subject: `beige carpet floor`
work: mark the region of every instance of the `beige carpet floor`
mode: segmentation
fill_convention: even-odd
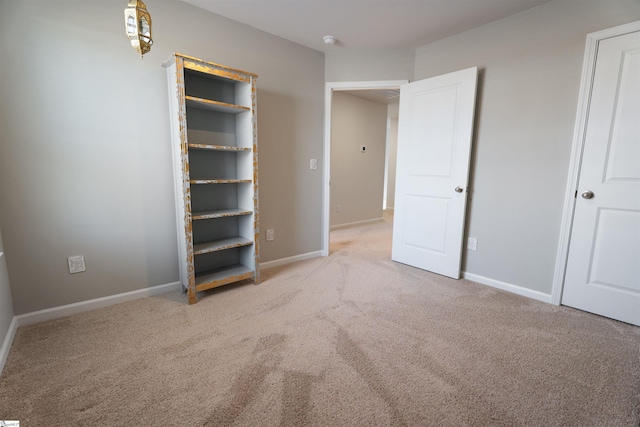
[[[390,261],[390,221],[332,232],[332,256],[263,271],[263,283],[228,286],[204,294],[196,305],[188,306],[184,295],[177,292],[125,303],[19,329],[0,381],[0,419],[19,419],[22,426],[223,426],[227,425],[310,426],[638,426],[640,419],[640,328],[564,307],[558,307],[467,281],[451,280]]]

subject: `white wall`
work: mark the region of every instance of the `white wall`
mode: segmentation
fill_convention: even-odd
[[[10,331],[11,323],[14,317],[14,313],[12,303],[12,299],[9,280],[5,258],[4,249],[2,241],[2,237],[0,234],[0,350],[3,346],[3,344]],[[6,348],[6,353],[0,351],[0,374],[4,365],[4,358],[8,354],[9,348]]]
[[[260,74],[258,81],[258,125],[261,229],[276,228],[276,241],[261,244],[261,261],[266,261],[321,250],[322,172],[309,170],[309,158],[322,159],[324,61],[323,54],[174,0],[146,2],[153,19],[154,47],[141,60],[124,35],[123,12],[126,2],[90,0],[51,1],[47,0],[5,1],[0,2],[0,177],[0,221],[6,252],[16,315],[178,281],[178,270],[168,114],[167,74],[161,64],[175,51]],[[67,271],[67,256],[85,254],[87,272],[71,275]]]
[[[332,106],[331,165],[331,200],[330,227],[332,227],[382,218],[382,208],[386,141],[387,105],[368,100],[334,90]],[[359,148],[366,145],[366,152],[362,153]],[[340,205],[340,212],[336,209]]]
[[[1,232],[0,234],[0,375],[2,371],[8,355],[15,331],[15,325],[12,329],[12,322],[14,318],[13,301],[11,293],[10,285],[3,242]],[[2,67],[0,67],[0,81],[2,78]],[[2,123],[0,117],[0,130],[3,129]],[[3,95],[2,90],[0,92],[0,99]],[[0,40],[0,43],[7,43],[5,41]],[[3,178],[0,175],[0,180]]]
[[[468,217],[468,235],[478,238],[478,252],[467,252],[464,268],[467,272],[549,294],[551,290],[577,102],[586,34],[640,19],[640,3],[636,1],[589,1],[557,0],[538,7],[467,32],[419,48],[416,53],[415,78],[421,79],[477,65],[481,71],[472,175],[472,195]]]
[[[395,118],[388,117],[387,142],[387,156],[386,161],[387,165],[386,172],[386,209],[393,209],[395,200],[396,171],[397,155],[398,125],[398,118],[396,113]],[[397,109],[398,105],[392,106],[390,104],[389,108],[394,107]]]
[[[4,247],[1,232],[0,234],[0,349],[3,345],[3,343],[8,333],[14,316],[13,303],[11,293],[9,280],[6,263],[6,256],[4,253]],[[4,356],[0,351],[0,374],[4,365],[2,358]],[[0,38],[0,46],[3,46],[8,41]],[[0,65],[0,82],[3,75],[3,70]],[[0,116],[0,130],[5,129],[2,125],[2,119]],[[0,90],[0,98],[4,97],[4,93]],[[3,201],[0,198],[0,207]],[[2,180],[2,176],[0,176],[0,181]]]
[[[350,50],[337,47],[325,53],[325,80],[329,82],[360,81],[408,80],[413,79],[415,53],[413,49],[380,50]]]

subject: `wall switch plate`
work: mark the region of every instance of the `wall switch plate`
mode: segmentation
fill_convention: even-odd
[[[469,250],[476,251],[477,249],[477,238],[470,238],[472,237],[468,238],[467,249]]]
[[[317,170],[318,166],[318,162],[317,159],[310,159],[310,169],[313,170]]]
[[[267,229],[266,232],[266,241],[273,241],[275,238],[275,234],[274,229]]]
[[[78,256],[72,256],[68,258],[69,273],[74,274],[72,273],[77,273],[86,271],[84,256],[80,255]]]

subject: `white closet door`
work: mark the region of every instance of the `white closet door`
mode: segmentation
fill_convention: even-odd
[[[562,302],[566,305],[640,326],[640,31],[599,41],[589,107],[589,113],[585,131],[584,145]]]

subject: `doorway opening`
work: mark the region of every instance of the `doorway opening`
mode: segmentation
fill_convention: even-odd
[[[331,215],[332,206],[331,199],[331,172],[332,134],[333,126],[332,122],[334,91],[361,97],[376,97],[376,92],[379,101],[383,95],[379,92],[390,91],[398,91],[402,84],[408,83],[408,80],[397,80],[395,81],[342,82],[325,83],[325,126],[324,149],[323,200],[323,235],[322,256],[329,256],[330,247]],[[384,152],[384,183],[383,200],[380,200],[382,207],[386,207],[392,196],[388,190],[392,184],[389,180],[390,170],[390,156]],[[366,143],[363,147],[359,147],[360,154],[366,155]],[[388,139],[385,143],[385,151],[390,148]],[[387,128],[389,127],[389,120],[386,120]],[[390,130],[387,129],[387,136]],[[354,173],[359,172],[355,169]]]

